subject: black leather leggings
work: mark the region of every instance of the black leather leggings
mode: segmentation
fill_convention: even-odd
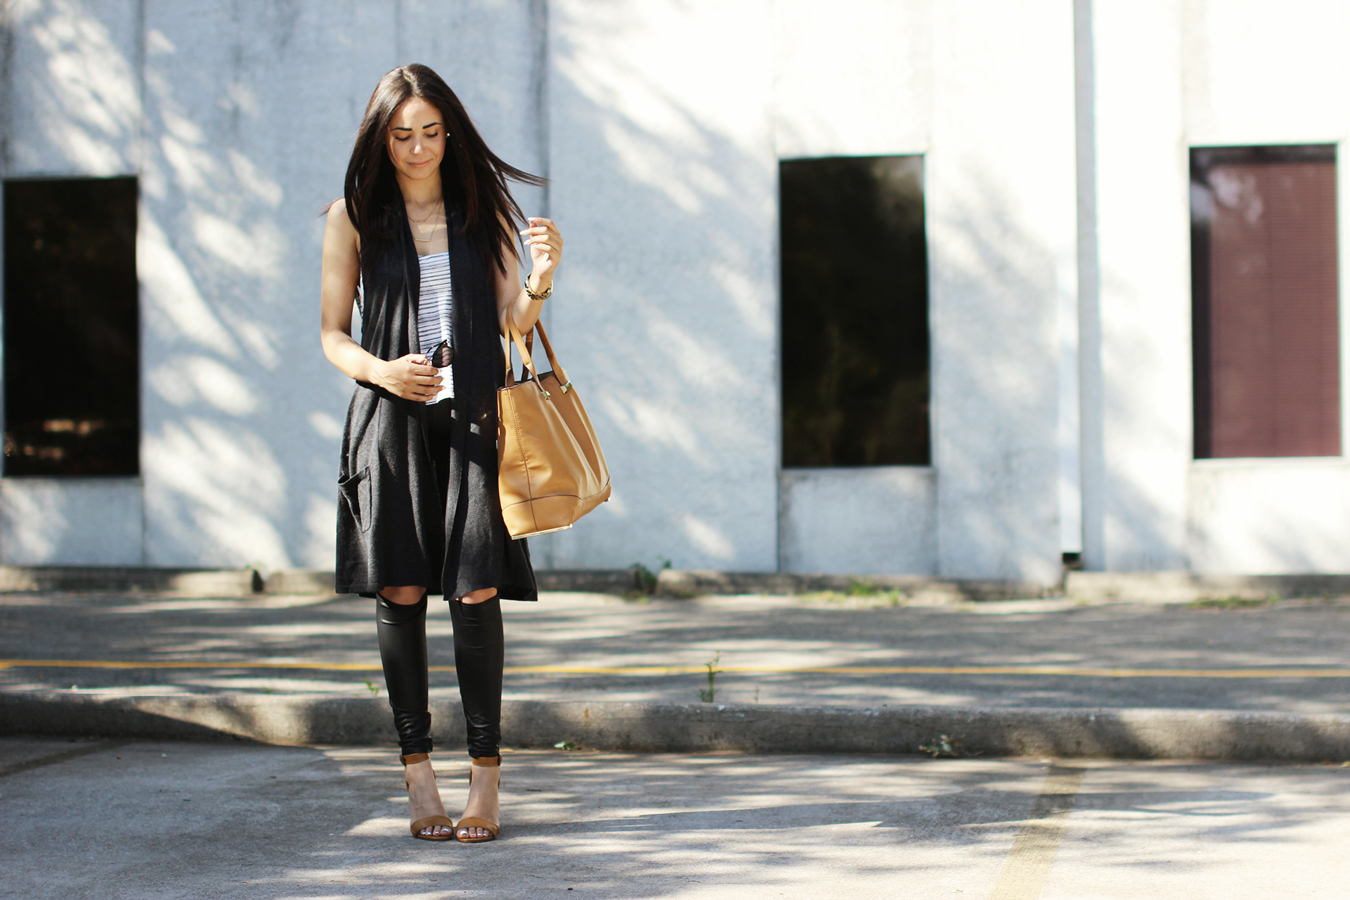
[[[452,618],[457,676],[467,728],[469,754],[473,757],[496,757],[499,753],[504,641],[500,599],[496,597],[481,603],[467,604],[453,600],[449,603]],[[412,605],[394,604],[377,595],[376,606],[377,629],[386,685],[403,755],[432,751],[426,636],[427,597]]]
[[[457,676],[467,728],[470,757],[494,757],[499,754],[501,697],[503,680],[504,641],[500,599],[496,597],[481,603],[467,604],[450,599]],[[425,631],[427,600],[426,595],[417,603],[401,607],[377,595],[376,606],[379,643],[389,699],[404,755],[432,751],[428,702],[428,668]],[[447,504],[452,405],[449,401],[430,406],[427,413],[432,457],[436,464],[442,507]]]

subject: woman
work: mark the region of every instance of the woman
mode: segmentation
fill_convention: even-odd
[[[542,180],[505,164],[487,148],[457,97],[437,74],[423,65],[407,65],[384,75],[369,102],[347,168],[344,197],[327,211],[322,277],[322,342],[327,359],[358,384],[347,414],[340,465],[336,591],[374,597],[380,652],[402,753],[413,837],[429,840],[487,841],[499,835],[498,784],[503,641],[500,599],[536,600],[536,585],[525,541],[511,541],[503,523],[497,491],[495,390],[504,380],[502,337],[509,318],[523,334],[531,330],[550,291],[564,242],[549,219],[525,218],[508,191],[507,179],[542,185]],[[469,797],[457,829],[445,815],[432,768],[425,623],[428,592],[450,600],[457,670],[471,757]],[[522,288],[514,248],[516,222],[529,250],[532,270]],[[362,306],[361,343],[351,337],[353,300]]]

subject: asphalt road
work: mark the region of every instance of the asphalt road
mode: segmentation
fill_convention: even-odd
[[[1068,600],[992,602],[948,607],[895,606],[870,598],[713,597],[690,600],[627,600],[607,595],[551,593],[536,604],[507,603],[507,699],[697,703],[708,686],[707,663],[714,663],[716,702],[778,705],[1212,709],[1344,714],[1350,711],[1350,603],[1346,601],[1288,602],[1253,608],[1201,608],[1141,604],[1077,605]],[[369,601],[349,597],[265,596],[238,598],[172,598],[153,594],[0,594],[0,691],[56,689],[112,695],[262,693],[346,696],[377,694],[382,683]],[[450,616],[436,601],[428,625],[434,697],[455,698]]]
[[[811,898],[919,900],[961,896],[999,900],[1265,900],[1289,897],[1342,899],[1350,882],[1350,768],[1316,765],[1263,766],[985,759],[931,760],[872,756],[640,755],[530,751],[505,755],[503,838],[483,846],[417,842],[408,835],[399,766],[391,751],[356,747],[306,748],[219,743],[108,743],[2,739],[0,743],[0,896],[29,900],[193,898],[418,898],[529,898]],[[443,754],[436,762],[451,815],[463,796],[465,761]]]

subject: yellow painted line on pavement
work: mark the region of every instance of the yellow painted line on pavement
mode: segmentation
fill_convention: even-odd
[[[1041,791],[1034,803],[1026,825],[1017,834],[988,900],[1037,900],[1040,896],[1060,844],[1085,774],[1085,769],[1054,765],[1049,769]]]
[[[1085,668],[1060,666],[914,666],[868,667],[854,666],[820,667],[727,666],[717,669],[719,674],[751,674],[768,675],[817,674],[856,676],[898,675],[996,675],[1116,678],[1209,678],[1232,679],[1282,678],[1350,678],[1350,669],[1324,668],[1170,669]],[[40,668],[137,669],[279,669],[329,671],[380,671],[380,664],[298,661],[226,660],[0,660],[0,668]],[[513,674],[660,676],[708,673],[706,666],[644,666],[620,667],[552,665],[506,667],[505,673]],[[430,666],[432,672],[454,672],[454,666]]]

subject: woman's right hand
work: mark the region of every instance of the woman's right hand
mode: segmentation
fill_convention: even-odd
[[[442,380],[437,371],[424,354],[415,353],[390,361],[381,361],[376,369],[374,381],[378,386],[403,399],[425,402],[434,398],[439,391]]]

